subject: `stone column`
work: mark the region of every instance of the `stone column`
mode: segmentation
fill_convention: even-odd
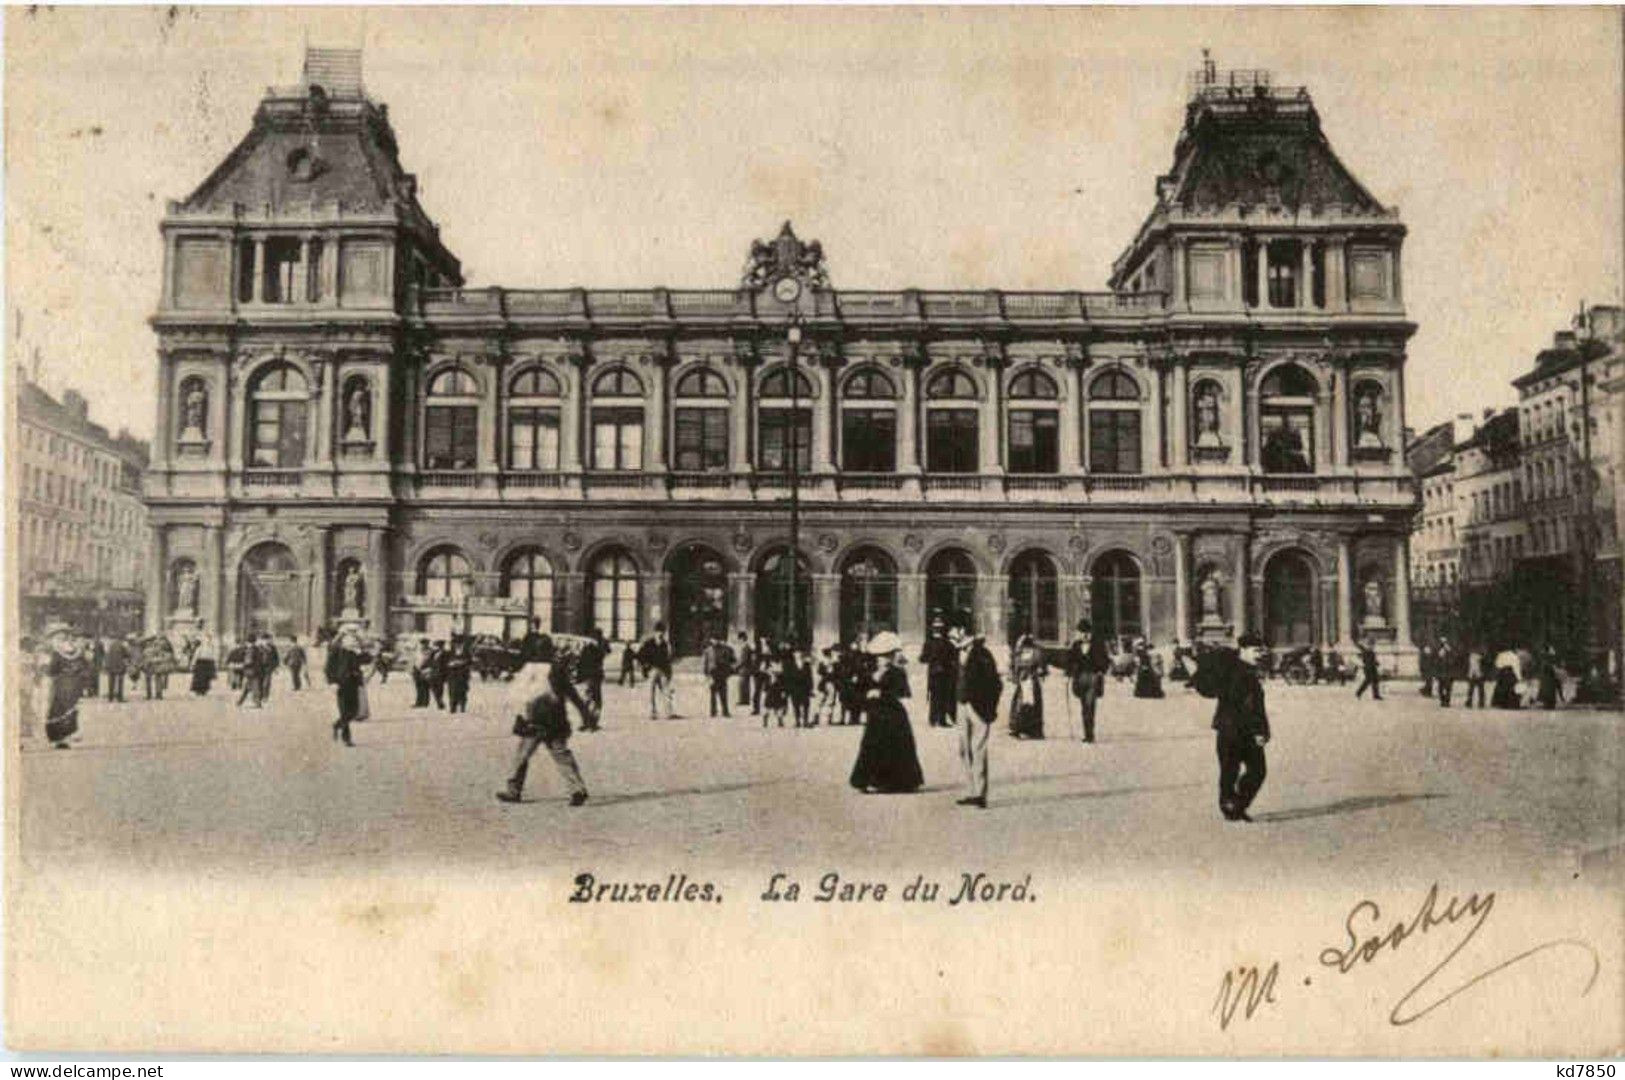
[[[730,646],[734,633],[743,632],[753,636],[755,631],[754,624],[754,593],[755,575],[747,572],[729,574],[729,586],[731,597],[732,622],[730,628]]]
[[[1332,466],[1339,470],[1349,464],[1348,428],[1349,384],[1347,372],[1341,369],[1341,361],[1335,359],[1331,380],[1329,424],[1331,430]]]
[[[1334,312],[1344,312],[1348,310],[1347,301],[1346,270],[1346,237],[1337,237],[1328,241],[1325,260],[1327,284],[1326,292],[1327,310]]]
[[[391,459],[391,447],[393,436],[393,358],[387,358],[376,368],[375,389],[371,412],[372,428],[370,434],[373,440],[373,460],[377,465],[387,464]]]
[[[1188,430],[1189,396],[1187,360],[1183,357],[1176,357],[1172,369],[1172,398],[1170,464],[1174,469],[1184,469],[1188,464],[1188,451],[1189,443]]]
[[[312,246],[310,235],[300,237],[300,273],[292,289],[293,295],[287,299],[307,304],[310,300],[309,293],[309,284],[311,276],[311,266],[310,262]]]
[[[996,363],[988,363],[986,367],[989,388],[983,399],[981,413],[979,458],[980,472],[984,475],[1002,476],[1005,472],[1003,437],[1003,416],[1004,400],[1003,367]]]
[[[645,614],[640,623],[641,631],[646,634],[652,633],[656,622],[667,622],[668,637],[671,629],[668,618],[669,598],[669,576],[662,571],[656,571],[641,575],[641,588],[644,600]]]
[[[257,237],[253,239],[254,265],[251,281],[251,294],[254,302],[261,303],[265,302],[264,289],[266,277],[265,245],[266,241],[264,237]]]
[[[207,578],[210,601],[209,606],[209,629],[218,639],[222,625],[226,617],[224,531],[220,526],[205,526],[205,546],[206,565],[209,571]]]
[[[155,470],[166,469],[170,463],[171,451],[178,434],[177,418],[173,411],[173,398],[175,375],[168,349],[159,349],[157,420],[152,447],[152,458],[151,467]],[[218,432],[211,432],[212,437],[218,438]]]
[[[583,403],[585,395],[586,375],[585,367],[578,358],[569,358],[566,392],[569,398],[561,403],[560,418],[560,469],[566,476],[581,472],[581,424],[584,416]]]
[[[815,628],[814,642],[820,644],[827,644],[840,640],[840,575],[836,573],[813,573],[812,577],[813,587],[813,624]]]
[[[222,438],[225,448],[225,472],[240,471],[244,465],[243,440],[246,417],[246,406],[243,400],[244,386],[241,369],[235,359],[228,363],[227,376],[224,381],[226,388],[228,419]]]
[[[917,434],[919,403],[918,383],[919,367],[911,358],[905,358],[901,373],[902,392],[898,404],[896,432],[897,444],[897,470],[899,474],[917,476],[921,471]]]
[[[1412,647],[1412,639],[1410,619],[1409,550],[1409,536],[1401,533],[1394,540],[1393,597],[1393,607],[1396,636],[1395,643],[1399,649],[1408,649]]]
[[[337,403],[335,390],[336,364],[332,358],[320,357],[312,361],[316,376],[316,384],[312,390],[311,412],[316,426],[314,445],[314,465],[332,465],[334,457],[334,449]]]
[[[1186,249],[1185,241],[1183,237],[1174,239],[1170,246],[1171,272],[1171,289],[1170,304],[1178,309],[1189,310],[1187,278]]]
[[[907,642],[921,641],[925,636],[924,602],[925,575],[918,573],[899,573],[898,578],[898,633]]]
[[[1175,620],[1176,624],[1175,641],[1182,642],[1190,640],[1190,620],[1188,606],[1190,591],[1189,575],[1190,571],[1191,537],[1188,532],[1180,531],[1175,533]]]
[[[1233,573],[1232,602],[1232,619],[1234,623],[1234,634],[1239,638],[1248,628],[1247,610],[1248,606],[1248,595],[1251,588],[1250,561],[1249,556],[1250,536],[1243,534],[1238,537]]]
[[[480,365],[483,377],[479,421],[475,427],[480,434],[476,461],[478,471],[483,474],[492,474],[500,470],[501,410],[501,384],[503,376],[503,365],[500,358],[490,357]]]
[[[1257,240],[1256,274],[1257,290],[1257,308],[1264,309],[1270,308],[1268,286],[1269,260],[1269,238],[1260,236]]]
[[[646,471],[653,473],[664,473],[667,468],[666,433],[668,416],[668,399],[666,383],[669,372],[667,357],[663,352],[645,358],[651,362],[646,376],[652,385],[647,398],[648,403],[644,445],[644,463]]]
[[[1338,540],[1337,593],[1338,647],[1345,650],[1352,648],[1356,638],[1354,631],[1352,544],[1348,535],[1339,535]]]
[[[811,464],[813,475],[826,476],[834,472],[832,412],[828,405],[834,398],[835,373],[829,365],[821,363],[809,369],[816,388],[821,397],[807,402],[811,423]]]
[[[1312,284],[1313,262],[1313,243],[1307,239],[1300,242],[1300,256],[1301,274],[1297,298],[1297,306],[1300,310],[1313,308]]]
[[[1009,629],[1006,618],[1006,589],[997,587],[983,589],[978,587],[976,598],[978,609],[978,629],[985,635],[988,644],[997,654],[1009,646]],[[1000,583],[995,578],[995,585]]]
[[[151,561],[148,566],[147,599],[145,615],[146,631],[149,635],[162,632],[167,612],[167,594],[168,566],[166,529],[162,526],[154,526],[152,530],[151,551]]]
[[[311,633],[325,624],[330,616],[332,593],[330,546],[330,529],[325,526],[317,526],[314,548],[313,573],[315,585],[312,598],[311,619],[312,625],[304,628]],[[368,576],[368,595],[377,589],[378,579]],[[374,626],[375,632],[381,628]]]
[[[1332,389],[1328,388],[1315,395],[1315,403],[1314,472],[1328,471],[1328,464],[1333,458],[1332,438],[1330,429],[1336,424],[1333,418],[1336,411],[1337,398]]]
[[[585,629],[587,605],[585,594],[584,573],[573,571],[555,573],[554,625],[560,633],[578,633]]]
[[[1240,236],[1231,237],[1231,242],[1227,252],[1228,272],[1228,287],[1234,288],[1234,304],[1237,309],[1244,308],[1244,289],[1243,276],[1244,270],[1243,249],[1245,238]]]
[[[1148,397],[1142,408],[1142,445],[1141,472],[1146,473],[1160,471],[1163,461],[1162,453],[1164,418],[1163,381],[1154,368],[1150,372]]]
[[[366,569],[366,612],[371,628],[376,632],[387,632],[388,604],[388,537],[385,530],[374,528],[368,530]]]
[[[1058,474],[1063,477],[1077,475],[1083,467],[1079,443],[1082,423],[1082,389],[1081,368],[1068,365],[1058,381],[1063,389],[1058,416],[1059,434],[1058,441],[1059,465]]]

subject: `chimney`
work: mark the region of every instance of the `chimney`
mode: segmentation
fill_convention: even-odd
[[[1570,330],[1558,331],[1554,336],[1554,347],[1561,350],[1571,350],[1575,347],[1576,337],[1574,331]]]

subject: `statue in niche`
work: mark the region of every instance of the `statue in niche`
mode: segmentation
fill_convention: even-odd
[[[1384,613],[1383,592],[1381,582],[1375,578],[1369,578],[1363,587],[1364,622],[1368,625],[1385,625]]]
[[[177,613],[195,614],[197,610],[199,585],[195,571],[189,565],[180,568],[177,586],[177,598],[176,605]]]
[[[1355,428],[1356,435],[1355,448],[1365,448],[1382,449],[1384,445],[1381,434],[1380,392],[1376,387],[1367,385],[1359,394],[1356,403]]]
[[[345,428],[343,438],[343,442],[367,442],[370,437],[369,409],[370,399],[364,384],[356,382],[345,400]]]
[[[181,442],[201,442],[205,440],[207,396],[200,381],[189,380],[182,404],[182,430],[180,436]]]
[[[1199,392],[1196,399],[1196,432],[1195,445],[1199,447],[1223,447],[1223,442],[1220,433],[1220,404],[1217,390],[1211,386],[1205,386]]]
[[[1220,595],[1221,587],[1217,573],[1210,572],[1199,585],[1201,600],[1201,616],[1204,623],[1215,624],[1221,621],[1220,610]]]
[[[359,568],[352,566],[348,570],[341,586],[342,604],[342,611],[347,613],[354,612],[359,613],[362,604],[364,579]]]

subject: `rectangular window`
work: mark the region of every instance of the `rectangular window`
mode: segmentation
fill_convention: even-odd
[[[249,464],[256,467],[295,467],[303,464],[305,444],[305,401],[262,401],[254,403]]]
[[[431,469],[474,469],[477,457],[477,432],[478,406],[435,405],[426,409],[425,452],[425,467]]]
[[[1292,265],[1290,256],[1271,252],[1269,256],[1268,276],[1269,298],[1270,306],[1278,308],[1290,308],[1296,306],[1296,271]]]
[[[675,469],[685,472],[726,471],[728,467],[728,423],[731,415],[726,408],[678,408],[675,412]]]
[[[559,463],[559,442],[560,414],[558,408],[542,408],[516,407],[509,410],[508,451],[508,468],[518,470],[557,470]]]
[[[643,414],[640,408],[618,408],[607,407],[593,409],[593,469],[607,471],[639,471],[643,464]]]
[[[934,473],[973,473],[979,470],[979,431],[977,409],[930,409],[927,418],[927,471]]]
[[[302,285],[300,241],[293,239],[270,239],[264,242],[265,264],[262,281],[262,301],[268,303],[293,303],[298,297],[298,289]]]
[[[1009,414],[1009,469],[1011,473],[1034,474],[1052,474],[1058,472],[1058,413],[1053,410],[1011,410]],[[1095,414],[1092,423],[1101,419],[1111,422],[1119,415],[1133,418],[1137,430],[1138,412],[1103,410]],[[1127,470],[1113,468],[1102,470],[1097,465],[1095,471],[1138,471],[1138,454],[1134,458],[1135,468]]]
[[[322,298],[322,288],[321,273],[323,246],[321,239],[314,239],[309,242],[309,261],[306,267],[306,295],[309,302],[319,302]]]
[[[889,473],[895,471],[895,437],[896,417],[893,409],[848,408],[842,412],[842,469],[851,472]]]
[[[238,265],[237,298],[239,303],[247,303],[253,300],[255,273],[255,254],[256,246],[252,240],[243,240],[238,245]]]
[[[1117,474],[1135,474],[1141,472],[1141,444],[1140,413],[1137,409],[1090,409],[1089,420],[1090,452],[1090,471],[1094,473]]]
[[[760,410],[758,424],[758,468],[768,472],[784,472],[790,468],[789,452],[793,441],[795,452],[795,465],[798,472],[810,471],[811,423],[811,409],[768,408]],[[792,438],[791,425],[792,411],[796,416],[795,432]]]

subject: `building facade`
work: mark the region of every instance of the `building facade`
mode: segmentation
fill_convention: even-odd
[[[358,56],[314,53],[300,85],[268,92],[244,141],[191,196],[164,215],[165,289],[153,322],[159,341],[158,441],[147,487],[156,530],[148,609],[154,627],[205,620],[232,634],[260,628],[305,634],[332,620],[358,620],[387,633],[601,628],[613,639],[634,638],[664,619],[685,652],[720,631],[793,632],[821,643],[889,627],[917,640],[934,609],[969,609],[996,641],[1021,632],[1058,643],[1085,614],[1109,634],[1224,641],[1253,628],[1281,646],[1374,637],[1396,666],[1411,666],[1407,539],[1416,497],[1403,456],[1406,321],[1400,269],[1404,226],[1336,160],[1306,90],[1273,86],[1263,73],[1197,73],[1170,173],[1157,179],[1155,205],[1099,292],[837,290],[821,249],[789,228],[751,246],[744,279],[707,289],[469,289],[401,166],[386,109],[361,91]]]
[[[24,633],[38,632],[48,622],[62,619],[86,634],[124,634],[141,629],[146,592],[147,512],[141,493],[142,476],[148,465],[148,446],[121,432],[116,437],[90,419],[86,399],[74,390],[65,391],[60,402],[29,379],[15,379],[17,431],[12,457],[17,531],[14,547]]]
[[[1471,431],[1470,417],[1438,424],[1410,442],[1406,453],[1408,465],[1415,478],[1421,501],[1413,525],[1410,549],[1413,629],[1418,645],[1437,639],[1441,634],[1453,633],[1459,605],[1462,549],[1459,531],[1467,516],[1458,508],[1456,458],[1459,431]]]

